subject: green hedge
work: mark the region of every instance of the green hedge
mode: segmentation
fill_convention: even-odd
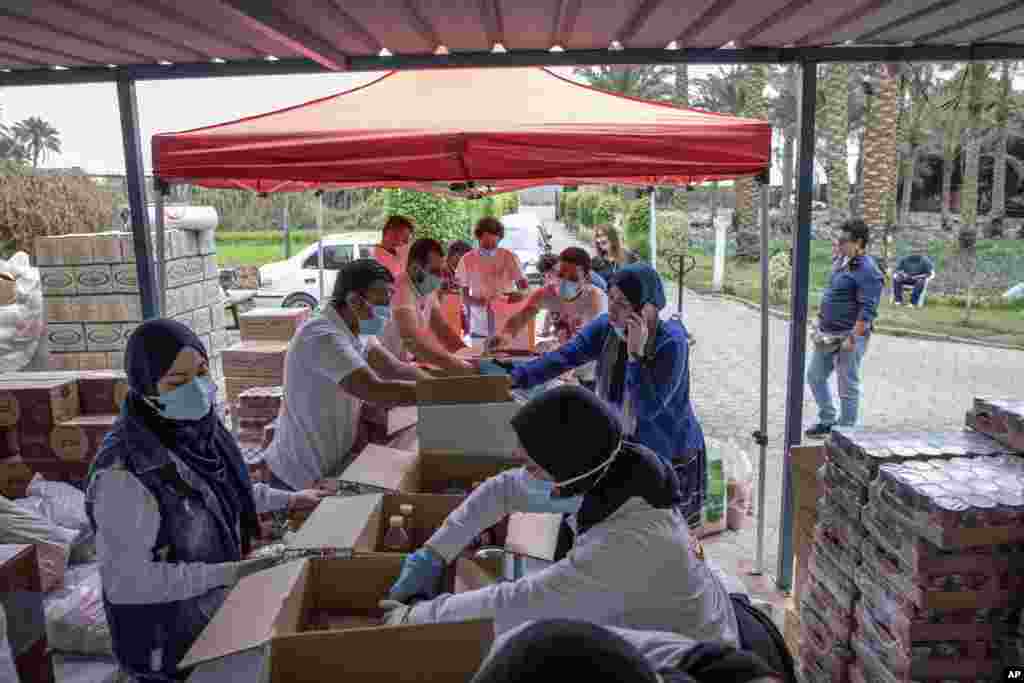
[[[470,211],[466,201],[428,193],[397,189],[384,190],[384,206],[387,214],[400,214],[410,217],[417,225],[417,237],[430,237],[445,243],[454,240],[471,238]]]

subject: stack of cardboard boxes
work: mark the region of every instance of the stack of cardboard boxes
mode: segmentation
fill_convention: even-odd
[[[246,390],[240,394],[236,414],[238,421],[238,439],[243,449],[261,447],[265,447],[269,428],[278,416],[283,400],[283,388],[279,386],[273,387],[257,387]]]
[[[939,577],[910,566],[900,569],[899,555],[885,550],[886,546],[921,543],[924,527],[898,523],[903,517],[919,519],[905,507],[899,515],[879,503],[884,491],[895,490],[888,482],[892,468],[919,471],[924,482],[937,481],[944,468],[954,463],[995,463],[1009,457],[1001,445],[982,435],[967,431],[943,433],[884,433],[842,428],[834,430],[829,440],[827,459],[818,472],[825,493],[818,501],[812,546],[803,578],[799,577],[800,659],[806,681],[901,681],[938,679],[975,680],[981,669],[995,663],[976,652],[969,676],[942,660],[954,639],[950,629],[917,628],[937,617],[956,624],[963,615],[943,615],[928,610],[950,605],[945,582],[954,569]],[[926,488],[907,496],[923,504],[933,496],[940,500],[946,494]],[[979,486],[989,486],[996,469],[982,470],[976,479]],[[1006,476],[1019,465],[1008,459]],[[964,564],[959,570],[964,580],[970,570]],[[937,547],[929,558],[945,553]],[[955,656],[967,658],[966,651]]]
[[[104,437],[114,423],[127,390],[125,375],[119,371],[92,371],[88,372],[69,372],[9,373],[0,375],[0,462],[6,465],[21,464],[49,479],[79,483],[84,479]]]
[[[40,271],[48,323],[48,345],[51,368],[57,370],[88,370],[121,368],[127,340],[134,328],[143,320],[132,236],[127,231],[93,234],[76,234],[36,238],[34,260]],[[166,293],[166,316],[180,321],[200,336],[215,360],[225,345],[225,303],[219,279],[213,230],[175,230],[166,231],[165,247]]]
[[[247,390],[258,387],[279,387],[284,385],[284,364],[288,343],[298,329],[309,317],[309,309],[260,308],[249,311],[239,316],[241,342],[224,350],[222,359],[228,403],[234,408],[238,406],[241,395]]]

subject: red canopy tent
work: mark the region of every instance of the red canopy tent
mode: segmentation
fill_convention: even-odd
[[[710,113],[605,93],[579,84],[541,68],[393,71],[363,86],[283,110],[189,131],[153,136],[153,174],[168,182],[187,182],[209,187],[235,187],[264,192],[369,186],[385,186],[460,194],[470,182],[476,192],[497,192],[544,184],[612,183],[650,185],[679,185],[756,174],[770,166],[771,126],[766,122]]]

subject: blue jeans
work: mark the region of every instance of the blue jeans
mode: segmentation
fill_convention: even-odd
[[[817,348],[813,349],[807,375],[807,380],[819,409],[819,423],[830,426],[837,424],[837,412],[833,401],[829,383],[829,379],[834,370],[837,377],[838,391],[841,409],[838,422],[842,426],[857,426],[861,389],[860,372],[863,359],[868,347],[869,336],[855,337],[855,349],[851,351],[822,351]]]
[[[896,303],[903,303],[903,288],[912,287],[911,300],[911,304],[915,306],[918,305],[927,281],[924,279],[919,279],[899,277],[895,277],[893,283],[893,288],[894,298]]]

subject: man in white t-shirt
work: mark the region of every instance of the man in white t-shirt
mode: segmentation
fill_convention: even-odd
[[[399,361],[374,339],[364,342],[360,338],[379,335],[390,314],[390,302],[394,288],[394,279],[388,270],[374,259],[359,259],[347,264],[339,271],[331,299],[321,315],[306,322],[291,341],[285,360],[284,399],[273,441],[264,454],[265,461],[272,474],[271,486],[299,491],[310,488],[321,478],[340,475],[351,461],[363,401],[387,407],[416,404],[415,382],[428,376],[414,366]]]
[[[396,280],[404,272],[410,241],[415,230],[412,220],[402,215],[392,215],[386,222],[382,232],[381,243],[373,248],[373,257],[385,266]]]
[[[397,278],[394,296],[391,301],[392,318],[386,325],[380,341],[398,359],[408,362],[414,358],[455,374],[469,374],[474,371],[471,364],[455,356],[454,352],[465,347],[459,335],[447,325],[441,313],[437,294],[443,283],[444,257],[442,245],[434,239],[422,238],[414,243],[409,252],[406,271]]]
[[[581,328],[607,310],[607,295],[593,283],[591,276],[591,260],[587,252],[578,247],[570,247],[561,252],[556,273],[547,274],[545,286],[531,294],[525,306],[508,320],[499,334],[488,340],[487,347],[492,350],[508,345],[508,340],[513,339],[542,309],[558,315],[555,331],[559,345],[565,344]],[[577,379],[584,387],[594,389],[596,362],[590,362],[574,370]]]
[[[456,274],[456,280],[463,290],[469,309],[470,336],[476,339],[486,339],[496,334],[493,303],[513,287],[523,290],[527,289],[528,283],[522,271],[518,258],[511,251],[497,247],[504,234],[504,228],[500,221],[493,217],[483,217],[477,224],[475,232],[479,247],[468,253],[460,261]],[[521,294],[516,293],[508,298],[513,302],[521,300]]]

